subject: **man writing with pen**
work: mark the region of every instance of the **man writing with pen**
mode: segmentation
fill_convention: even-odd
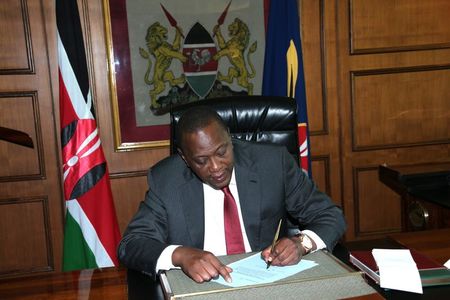
[[[284,147],[236,140],[232,139],[226,126],[215,111],[205,106],[200,106],[186,111],[179,121],[177,131],[178,153],[163,160],[151,168],[148,173],[149,190],[126,231],[118,248],[119,259],[126,266],[156,277],[158,271],[178,267],[196,282],[208,281],[220,275],[227,281],[232,281],[232,269],[222,264],[216,256],[261,251],[261,258],[274,267],[297,264],[305,254],[318,249],[326,248],[331,251],[345,231],[346,226],[342,212],[326,194],[322,193],[301,169]],[[298,224],[298,234],[288,235],[287,218]],[[280,219],[282,224],[279,234],[280,238],[272,245]]]

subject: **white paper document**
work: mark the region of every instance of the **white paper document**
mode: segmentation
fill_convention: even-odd
[[[412,257],[411,252],[407,249],[373,249],[372,254],[376,262],[379,269],[380,279],[380,286],[384,288],[407,291],[417,293],[423,293],[420,275],[416,264]]]
[[[450,259],[448,260],[447,261],[444,265],[447,269],[450,269]]]
[[[259,284],[268,283],[276,281],[290,276],[318,265],[316,262],[302,259],[297,265],[279,267],[275,266],[271,266],[267,269],[265,261],[261,257],[261,252],[258,253],[228,265],[234,270],[231,274],[232,279],[231,283],[226,282],[221,276],[213,281],[227,286],[236,287]]]

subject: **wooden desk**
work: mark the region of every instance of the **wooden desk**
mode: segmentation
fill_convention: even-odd
[[[122,268],[106,268],[101,270],[88,270],[56,273],[0,280],[0,299],[104,299],[164,299],[159,284],[154,282],[147,276],[135,271]],[[450,258],[450,229],[440,229],[442,230],[424,231],[395,234],[390,237],[404,246],[418,250],[439,262],[443,263]],[[420,295],[420,299],[437,299],[445,293],[450,294],[450,286],[432,287],[424,289],[424,295]],[[369,241],[349,243],[349,248],[370,249],[379,246]],[[391,296],[408,299],[416,297],[410,293],[391,291],[387,298]],[[341,252],[338,256],[343,261],[348,260],[348,251],[341,245],[337,250]],[[380,294],[373,294],[356,299],[380,299]]]
[[[374,248],[400,248],[404,247],[417,250],[431,258],[437,262],[444,264],[450,257],[450,228],[443,229],[424,231],[407,232],[390,235],[387,239],[382,239],[361,241],[357,241],[346,243],[346,247],[349,251],[354,250],[370,250]],[[430,299],[434,300],[439,299],[446,299],[450,293],[450,285],[427,287],[423,289],[424,294],[417,294],[393,290],[384,290],[372,281],[368,279],[368,283],[387,299]],[[341,255],[336,255],[343,261],[351,265],[348,261],[348,257],[342,257]]]
[[[89,270],[57,273],[0,280],[0,299],[18,299],[22,300],[49,299],[80,300],[88,299],[93,300],[97,299],[106,300],[112,299],[151,300],[163,300],[164,298],[159,282],[154,282],[147,276],[139,272],[122,268],[107,268],[100,270]],[[354,300],[376,300],[383,299],[380,294],[375,293],[373,294],[351,298]]]
[[[442,228],[450,228],[450,162],[445,163],[427,164],[421,164],[410,166],[401,166],[379,165],[379,180],[401,196],[402,224],[402,231],[407,231],[426,230]]]
[[[126,269],[122,268],[107,268],[103,269],[89,270],[46,274],[37,276],[30,276],[0,280],[0,299],[83,299],[127,299],[127,292]]]
[[[445,229],[441,229],[430,231],[422,231],[393,234],[389,236],[391,238],[403,245],[407,248],[416,250],[428,256],[438,262],[443,264],[450,259],[450,227]]]

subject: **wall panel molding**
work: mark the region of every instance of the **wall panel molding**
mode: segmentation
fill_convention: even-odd
[[[450,103],[447,98],[450,93],[450,65],[437,65],[433,66],[421,66],[401,68],[365,70],[350,72],[352,150],[356,152],[360,151],[444,144],[450,144],[448,129],[450,118]]]
[[[443,49],[450,49],[450,29],[442,19],[447,18],[450,10],[450,1],[396,0],[398,1],[385,0],[349,0],[349,29],[350,55],[409,51]]]
[[[308,11],[308,15],[302,14],[299,21],[308,23],[309,28],[302,30],[302,46],[304,62],[305,75],[305,79],[307,87],[306,91],[307,95],[308,122],[309,132],[311,136],[329,135],[327,96],[327,89],[326,85],[327,75],[326,50],[326,45],[325,41],[326,37],[326,18],[325,14],[326,5],[325,1],[321,0],[307,3],[303,1],[301,3],[301,9]],[[310,114],[313,110],[315,115]],[[305,63],[306,56],[308,63]],[[306,77],[310,75],[310,80]]]
[[[10,20],[0,20],[0,75],[35,74],[35,68],[31,35],[30,24],[27,2],[26,0],[2,0],[0,3],[1,16],[7,16],[15,21],[13,22]]]
[[[319,156],[311,156],[311,163],[313,166],[313,175],[312,177],[314,181],[316,181],[322,191],[331,196],[331,178],[330,171],[331,173],[330,164],[330,155],[321,155]],[[316,174],[318,170],[320,174]]]
[[[39,196],[16,198],[0,199],[0,215],[2,216],[0,223],[4,223],[0,228],[10,231],[9,233],[1,232],[0,237],[2,248],[0,258],[7,260],[0,263],[0,277],[15,275],[24,275],[37,272],[49,272],[55,269],[53,262],[53,248],[51,240],[51,228],[49,212],[48,197],[43,195]],[[10,236],[9,240],[6,235]]]
[[[2,170],[0,170],[0,182],[24,181],[29,180],[41,180],[46,178],[45,160],[39,108],[37,91],[20,91],[18,92],[0,92],[0,108],[2,108],[0,115],[2,120],[2,126],[23,131],[31,136],[34,145],[33,149],[20,146],[2,141],[0,143],[0,162],[3,161],[2,166]]]
[[[110,175],[109,175],[111,179],[119,179],[128,178],[145,176],[146,178],[148,170],[140,170],[138,171],[120,172],[110,173]]]
[[[353,168],[354,217],[354,227],[355,237],[359,238],[380,235],[384,235],[395,232],[401,232],[401,222],[399,217],[401,214],[401,202],[400,197],[378,180],[378,166],[361,166]]]

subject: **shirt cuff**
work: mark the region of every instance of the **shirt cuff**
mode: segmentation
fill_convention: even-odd
[[[314,232],[310,230],[303,230],[302,233],[306,235],[314,241],[317,247],[316,250],[310,252],[313,252],[322,249],[326,248],[326,246],[322,239]]]
[[[157,261],[156,268],[156,273],[157,273],[161,270],[167,270],[175,268],[178,268],[173,265],[172,260],[172,255],[176,248],[180,247],[180,245],[170,245],[164,249],[161,254]]]

